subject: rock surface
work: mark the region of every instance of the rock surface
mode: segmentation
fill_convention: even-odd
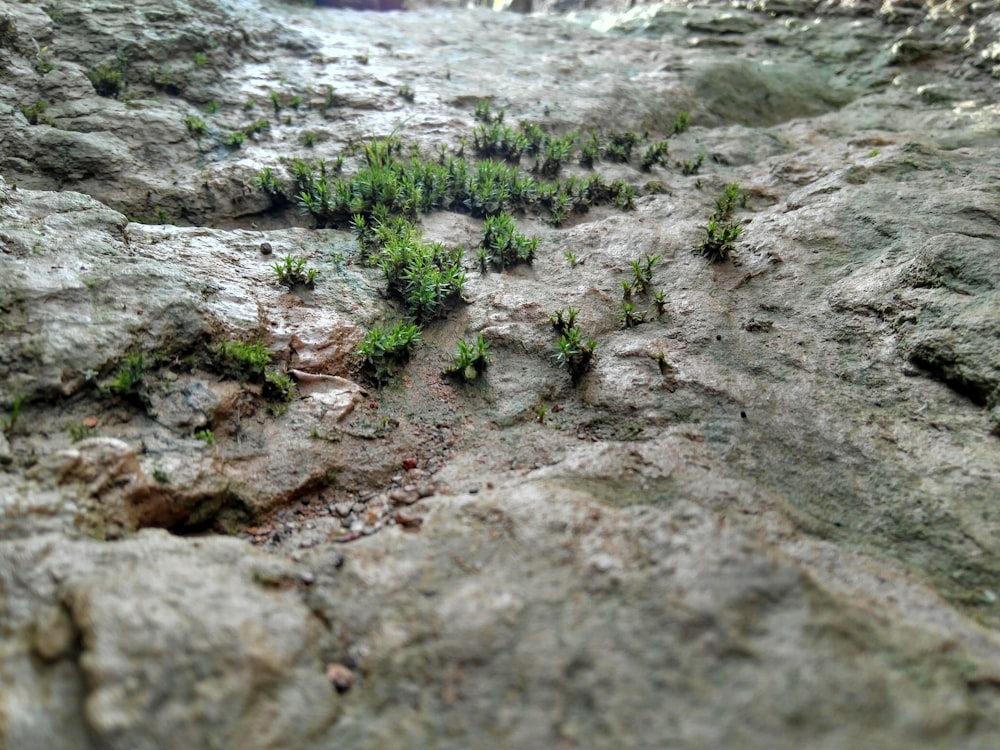
[[[1000,270],[1000,114],[995,99],[1000,27],[997,3],[672,3],[632,7],[535,4],[564,15],[435,8],[380,15],[273,2],[18,3],[0,9],[0,682],[0,748],[720,748],[993,748],[1000,733]],[[365,380],[354,351],[369,328],[400,316],[347,226],[321,228],[256,183],[263,167],[290,181],[293,157],[360,167],[359,144],[394,134],[415,154],[470,153],[475,106],[484,98],[555,133],[629,130],[671,140],[665,164],[599,161],[596,172],[639,186],[633,211],[598,205],[556,227],[535,214],[515,217],[519,230],[540,239],[533,264],[485,274],[466,249],[463,300],[432,324],[402,374],[381,388]],[[734,213],[745,226],[729,261],[713,264],[693,252],[722,188],[734,182],[748,198]],[[553,313],[571,308],[598,356],[576,385],[553,361]],[[471,214],[435,211],[420,220],[425,239],[474,249],[484,224]],[[475,382],[445,376],[459,339],[491,341],[491,364]],[[658,256],[636,325],[623,327],[622,280],[646,257]],[[274,267],[290,255],[319,272],[314,285],[280,285]],[[257,366],[232,354],[234,345],[259,344]],[[240,147],[225,144],[237,129],[250,133]],[[561,176],[593,172],[567,163]],[[94,81],[121,89],[101,97]]]

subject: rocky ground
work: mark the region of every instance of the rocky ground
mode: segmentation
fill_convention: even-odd
[[[1000,3],[709,3],[565,8],[529,15],[450,7],[377,14],[258,0],[112,3],[0,4],[0,747],[33,748],[995,748],[1000,737],[1000,173]],[[261,186],[261,169],[290,186],[296,159],[342,161],[345,177],[364,168],[363,144],[398,138],[401,159],[473,158],[477,108],[485,98],[511,128],[530,120],[552,135],[637,132],[640,142],[630,161],[566,159],[556,176],[626,181],[637,191],[633,207],[599,204],[555,222],[536,204],[514,214],[518,231],[539,240],[533,263],[484,271],[476,256],[485,221],[462,206],[420,214],[422,237],[464,250],[465,288],[424,330],[408,364],[379,386],[356,353],[367,332],[404,314],[346,221],[320,221]],[[741,187],[731,218],[744,227],[729,258],[715,264],[694,251],[725,187]],[[552,315],[572,308],[597,357],[577,379],[556,363]],[[471,382],[449,374],[458,341],[490,341],[489,367]],[[291,255],[318,272],[314,284],[281,285],[273,266]],[[644,171],[640,155],[666,138],[670,155]],[[261,344],[259,368],[232,354],[233,344]],[[651,265],[644,291],[631,284],[634,263]]]

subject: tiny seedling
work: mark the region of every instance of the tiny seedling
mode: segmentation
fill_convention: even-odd
[[[571,307],[564,310],[561,309],[550,315],[549,320],[559,335],[564,335],[571,329],[575,327],[578,310]]]
[[[94,427],[90,427],[82,423],[71,423],[67,425],[67,431],[72,442],[75,443],[88,438],[96,436],[97,432]]]
[[[196,52],[193,57],[193,59],[195,66],[200,68],[206,66],[208,59],[204,53]]]
[[[52,126],[56,124],[53,118],[43,114],[47,108],[47,102],[43,101],[39,101],[34,104],[21,107],[21,112],[31,125],[46,124]]]
[[[660,140],[650,145],[647,149],[642,158],[641,167],[642,171],[650,171],[655,165],[665,165],[669,149],[669,140]]]
[[[673,125],[673,134],[680,134],[684,132],[689,128],[690,122],[690,117],[688,111],[680,111]]]
[[[168,484],[170,481],[169,475],[163,470],[159,468],[155,468],[152,473],[153,479],[159,484]]]
[[[623,328],[629,328],[634,327],[646,321],[646,316],[645,312],[637,312],[634,303],[623,301],[620,312],[618,317],[622,324]]]
[[[412,88],[409,84],[405,84],[397,90],[398,95],[405,100],[409,102],[413,102],[415,98],[414,92]]]
[[[573,384],[577,385],[582,377],[590,368],[595,355],[596,347],[596,342],[592,340],[584,340],[578,327],[573,327],[566,330],[560,337],[555,347],[554,359],[560,367],[564,367],[569,371]]]
[[[357,353],[361,361],[362,367],[373,380],[380,385],[388,381],[406,363],[415,347],[422,339],[420,327],[414,324],[401,321],[392,327],[376,326],[367,333],[358,346]]]
[[[240,379],[260,380],[263,376],[267,365],[271,363],[271,353],[263,343],[257,342],[246,342],[235,340],[230,340],[215,347],[213,351],[216,356],[218,366],[223,370]]]
[[[583,264],[585,259],[577,256],[571,251],[567,251],[564,255],[565,258],[572,268]]]
[[[271,401],[282,403],[287,403],[294,399],[295,393],[295,382],[289,375],[276,371],[268,371],[265,377],[262,390],[264,397]]]
[[[472,381],[482,375],[489,363],[489,351],[491,342],[484,340],[483,335],[479,334],[474,344],[468,344],[465,340],[460,340],[457,345],[457,352],[453,357],[453,365],[445,374],[458,376],[467,381]]]
[[[207,123],[196,115],[189,115],[185,117],[184,122],[188,132],[193,136],[197,138],[207,134]]]
[[[308,131],[302,134],[302,142],[305,147],[313,147],[316,142],[316,132]]]
[[[727,260],[731,255],[735,247],[735,243],[741,234],[743,229],[742,224],[738,222],[720,223],[713,214],[704,228],[705,237],[695,250],[712,262],[721,262]]]
[[[658,318],[665,314],[666,310],[665,290],[660,290],[654,294],[653,300],[656,310],[656,314]]]
[[[205,105],[204,109],[207,114],[216,114],[220,109],[220,105],[217,101],[213,100]]]
[[[537,421],[541,424],[545,424],[546,419],[549,409],[545,404],[540,404],[537,410]]]
[[[276,274],[279,283],[290,288],[300,285],[312,287],[319,272],[315,269],[306,267],[307,261],[303,258],[294,258],[289,254],[282,260],[273,264],[273,268]]]
[[[147,368],[144,356],[140,351],[125,355],[121,366],[108,386],[110,391],[116,394],[126,396],[133,396],[137,395],[144,379]]]
[[[225,141],[225,145],[234,148],[239,148],[244,144],[247,139],[247,135],[242,131],[235,131],[228,136]]]
[[[88,76],[97,94],[106,97],[115,98],[123,91],[125,84],[124,74],[120,66],[105,63],[90,71]]]
[[[704,153],[700,153],[695,160],[686,160],[681,163],[681,170],[683,175],[688,176],[697,175],[703,163],[705,155]]]
[[[205,429],[195,431],[193,436],[194,438],[203,442],[210,447],[215,445],[215,438],[212,429]]]
[[[16,397],[13,402],[10,413],[3,421],[2,426],[2,430],[5,435],[13,432],[21,415],[25,398],[23,394]]]

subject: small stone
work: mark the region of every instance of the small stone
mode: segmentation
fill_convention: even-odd
[[[302,583],[306,585],[310,585],[315,582],[315,578],[314,574],[310,571],[302,571],[299,575],[299,579]]]
[[[388,493],[389,500],[393,503],[399,505],[409,505],[417,501],[421,497],[416,487],[411,487],[404,488],[395,488]]]
[[[260,245],[260,252],[264,255],[270,255],[272,252],[272,245],[268,242],[262,242]]]
[[[342,693],[350,690],[354,682],[354,675],[352,671],[344,665],[337,663],[326,664],[325,673],[327,678],[339,693]]]
[[[415,487],[420,498],[425,498],[434,495],[436,491],[436,487],[434,483],[430,482],[423,482]]]
[[[337,515],[343,518],[348,516],[351,512],[352,508],[352,503],[340,502],[342,503],[338,503],[334,506],[334,510]]]
[[[417,468],[417,459],[410,457],[404,458],[402,463],[405,470],[410,470]]]

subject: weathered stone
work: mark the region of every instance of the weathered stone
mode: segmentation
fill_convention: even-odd
[[[533,9],[576,8],[571,16],[428,8],[380,17],[264,0],[112,3],[63,0],[56,6],[15,4],[0,27],[0,405],[24,405],[0,459],[0,746],[16,748],[645,747],[991,748],[998,726],[1000,525],[995,509],[1000,476],[1000,371],[995,47],[1000,29],[994,3],[760,2],[644,5],[538,0]],[[358,144],[396,134],[405,159],[458,154],[487,96],[513,129],[525,119],[552,133],[642,133],[631,162],[565,160],[557,175],[625,180],[639,188],[630,212],[600,202],[552,227],[541,201],[514,217],[519,230],[540,240],[534,262],[484,274],[475,259],[484,221],[466,211],[421,214],[424,239],[465,248],[463,298],[432,323],[400,376],[381,388],[362,388],[356,349],[366,330],[402,316],[347,225],[319,227],[296,204],[292,159],[325,159],[331,186],[366,163]],[[695,253],[722,189],[736,182],[748,200],[731,211],[743,230],[728,262],[712,263]],[[598,351],[588,371],[574,379],[553,357],[558,338],[549,317],[570,307]],[[490,366],[473,384],[442,377],[459,341],[489,340]],[[647,290],[629,292],[644,322],[622,328],[623,281],[654,256]],[[291,255],[319,272],[313,287],[280,285],[273,265]],[[102,65],[124,65],[125,86],[116,98],[97,96],[88,75]],[[225,358],[223,344],[262,343],[266,365]],[[670,161],[641,170],[643,148],[669,136]],[[296,381],[289,401],[264,384],[266,376]],[[266,166],[289,195],[264,191],[258,178]],[[238,150],[224,141],[267,120]]]

